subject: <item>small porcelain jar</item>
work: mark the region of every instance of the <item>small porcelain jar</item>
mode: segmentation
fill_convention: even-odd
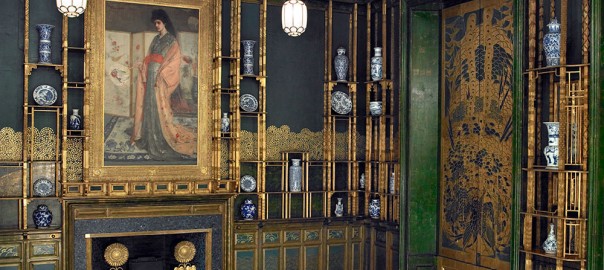
[[[33,211],[33,215],[32,215],[35,226],[39,229],[42,229],[50,227],[53,217],[52,213],[49,209],[47,205],[41,204],[37,206],[37,208]]]
[[[240,213],[244,220],[251,220],[255,219],[257,213],[257,209],[255,204],[253,203],[251,199],[246,199],[242,205],[240,207]]]
[[[372,116],[380,116],[382,113],[382,101],[370,101],[369,108],[370,112]]]

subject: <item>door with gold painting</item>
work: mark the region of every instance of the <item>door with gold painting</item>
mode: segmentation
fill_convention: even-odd
[[[512,176],[512,118],[513,8],[511,0],[476,0],[447,8],[442,11],[441,129],[440,192],[439,269],[510,269],[510,258]]]

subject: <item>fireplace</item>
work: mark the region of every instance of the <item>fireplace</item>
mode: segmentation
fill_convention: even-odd
[[[106,249],[113,244],[118,243],[127,249],[128,255],[128,260],[122,265],[118,265],[124,270],[158,270],[173,269],[181,264],[177,259],[175,253],[175,247],[180,243],[186,241],[194,245],[195,253],[192,260],[186,262],[191,265],[195,265],[197,269],[212,269],[211,265],[212,251],[211,243],[212,229],[194,229],[192,230],[158,231],[145,231],[125,233],[105,233],[89,234],[85,235],[86,241],[86,254],[91,254],[88,264],[90,269],[110,269],[112,265],[109,264],[105,258]]]
[[[224,250],[229,240],[226,235],[230,222],[228,222],[228,196],[207,196],[185,200],[168,199],[138,198],[134,200],[72,200],[66,201],[67,227],[66,233],[67,243],[66,261],[67,269],[82,270],[108,270],[112,267],[104,259],[105,248],[114,243],[118,243],[128,250],[127,262],[120,267],[124,270],[136,270],[173,269],[180,264],[175,258],[174,249],[179,242],[188,241],[194,245],[196,254],[190,263],[200,269],[225,269]]]

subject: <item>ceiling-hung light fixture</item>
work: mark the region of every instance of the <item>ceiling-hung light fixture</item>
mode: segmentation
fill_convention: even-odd
[[[295,37],[300,35],[306,30],[307,20],[307,8],[303,1],[297,0],[286,0],[283,5],[282,10],[282,27],[285,33],[286,33],[290,36]]]
[[[85,8],[86,8],[87,0],[56,0],[56,3],[58,10],[66,16],[72,18],[77,17],[84,12]]]

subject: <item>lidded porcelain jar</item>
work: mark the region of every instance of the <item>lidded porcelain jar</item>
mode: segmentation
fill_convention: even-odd
[[[37,207],[33,212],[32,218],[36,227],[37,228],[41,229],[50,227],[53,217],[52,213],[49,209],[47,205],[43,204],[41,204],[37,206]]]
[[[252,220],[256,217],[257,211],[256,205],[253,203],[251,199],[245,199],[244,203],[240,206],[240,213],[244,220]]]

